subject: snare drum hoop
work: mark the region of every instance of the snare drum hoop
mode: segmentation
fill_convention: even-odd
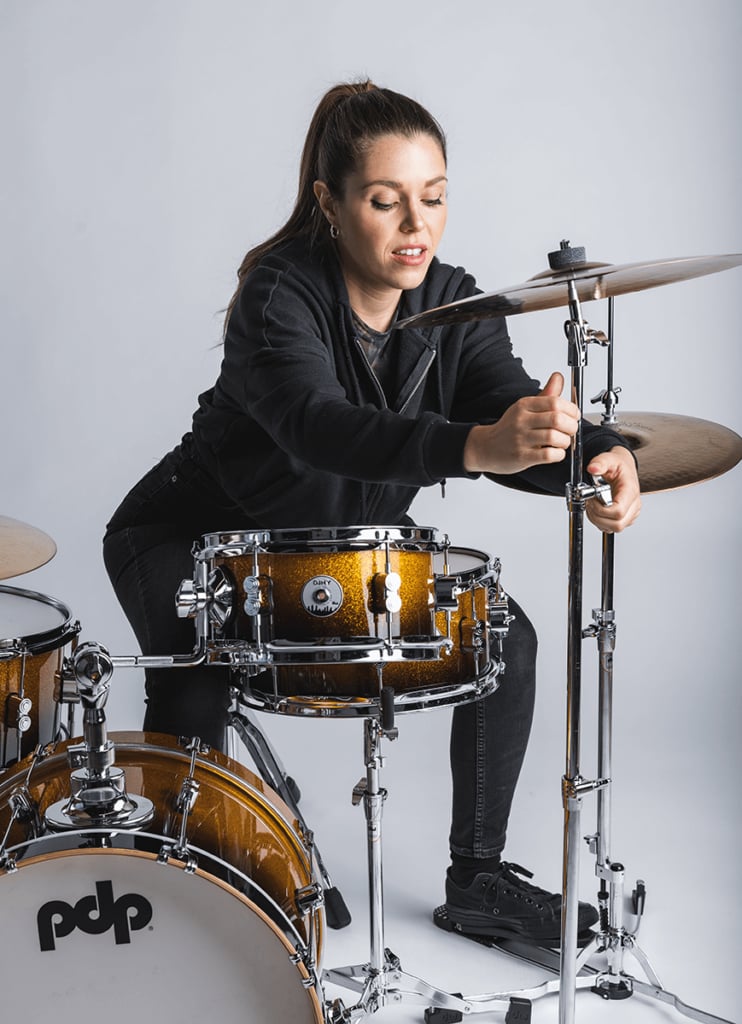
[[[381,698],[358,696],[285,696],[257,690],[246,690],[239,693],[239,703],[250,709],[294,717],[343,718],[382,718]],[[433,710],[440,707],[452,707],[484,698],[495,691],[499,685],[499,676],[502,670],[502,663],[489,660],[477,677],[462,683],[456,683],[395,693],[394,709],[396,714]]]
[[[13,871],[26,869],[36,864],[65,857],[110,855],[119,856],[133,856],[152,861],[156,867],[173,867],[193,874],[215,884],[255,913],[264,924],[268,926],[284,948],[291,963],[296,967],[301,979],[300,983],[310,996],[317,1024],[322,1024],[323,1018],[319,991],[320,973],[315,949],[308,950],[292,923],[272,897],[239,869],[201,848],[188,846],[187,852],[196,856],[200,861],[194,868],[179,859],[162,860],[159,851],[163,846],[172,848],[173,838],[154,833],[109,828],[77,830],[63,833],[51,833],[25,842],[7,850],[0,874],[0,891],[3,876]],[[202,859],[237,877],[244,883],[246,891],[242,892],[217,875],[204,869],[200,863]],[[75,840],[86,842],[96,838],[111,843],[109,847],[83,848],[73,845]],[[139,848],[144,840],[144,845],[158,845],[158,851]],[[44,852],[44,848],[60,843],[63,847]],[[129,843],[134,845],[115,847],[116,841]],[[304,957],[310,958],[311,974],[307,967]]]
[[[0,585],[0,593],[23,599],[35,601],[55,609],[62,617],[62,623],[52,628],[14,637],[0,638],[0,659],[19,656],[24,653],[35,655],[46,653],[64,646],[80,632],[80,622],[73,621],[70,609],[60,601],[42,593],[8,586]]]
[[[379,548],[388,542],[397,547],[409,550],[435,551],[441,547],[441,542],[437,540],[437,530],[429,527],[405,526],[381,526],[319,527],[249,531],[225,531],[205,534],[202,538],[202,546],[193,552],[197,561],[209,561],[218,555],[237,557],[253,551],[279,552],[284,551],[321,552],[333,547],[343,550]]]

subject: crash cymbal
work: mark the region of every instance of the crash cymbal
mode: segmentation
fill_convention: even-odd
[[[53,539],[38,528],[8,517],[0,516],[0,579],[7,579],[28,572],[45,564],[55,555],[57,548]]]
[[[649,262],[618,265],[582,262],[567,270],[544,272],[523,283],[425,311],[400,322],[397,327],[426,327],[472,321],[512,315],[569,305],[569,282],[574,281],[579,300],[583,302],[643,290],[722,271],[742,264],[742,253],[660,260]]]
[[[729,428],[707,420],[665,413],[624,412],[610,426],[627,440],[637,460],[640,484],[642,493],[667,491],[717,477],[734,467],[742,458],[742,437]],[[592,414],[585,418],[598,425],[601,421],[600,415]]]

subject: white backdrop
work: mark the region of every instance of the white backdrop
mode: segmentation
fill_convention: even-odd
[[[473,0],[363,4],[277,0],[261,6],[238,0],[4,0],[0,6],[0,68],[4,129],[2,203],[2,513],[32,523],[55,537],[59,552],[49,565],[11,582],[67,602],[89,638],[120,654],[135,652],[134,640],[105,576],[99,546],[106,521],[127,488],[187,431],[197,395],[218,373],[221,320],[242,254],[281,223],[292,205],[301,143],[316,100],[335,81],[364,75],[422,100],[447,129],[450,152],[449,224],[440,255],[468,267],[486,290],[511,285],[545,269],[547,253],[564,237],[587,247],[588,258],[612,263],[740,251],[742,177],[739,114],[742,8],[737,0],[625,0],[621,3]],[[700,486],[646,498],[642,520],[617,542],[616,776],[632,780],[615,807],[624,842],[640,857],[649,844],[668,887],[667,903],[679,913],[676,886],[693,889],[692,922],[712,931],[730,966],[739,932],[702,898],[705,873],[735,874],[710,860],[734,851],[739,843],[740,695],[737,641],[740,469]],[[540,694],[533,739],[513,820],[511,857],[547,870],[558,887],[565,671],[567,519],[563,502],[460,481],[421,494],[413,509],[418,521],[447,531],[454,542],[501,556],[506,585],[527,605],[541,635]],[[717,421],[742,433],[738,297],[742,279],[738,270],[621,298],[616,307],[616,381],[622,388],[619,410],[665,411]],[[436,881],[425,902],[439,900],[446,855],[446,711],[406,719],[392,759],[401,818],[400,850],[410,845],[409,815],[416,815],[430,840]],[[271,720],[267,725],[308,794],[309,806],[328,830],[362,766],[356,725]],[[530,371],[542,379],[567,365],[562,309],[513,318],[510,331]],[[108,715],[115,728],[139,728],[142,699],[140,672],[118,672]],[[599,598],[598,539],[590,527],[587,546],[586,619]],[[593,649],[587,646],[585,775],[592,772]],[[604,355],[594,350],[587,378],[590,396],[604,386]],[[541,850],[518,844],[536,817],[550,838]],[[604,303],[585,307],[592,324],[605,327]]]

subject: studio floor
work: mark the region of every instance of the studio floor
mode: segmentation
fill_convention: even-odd
[[[663,749],[662,768],[651,781],[644,776],[640,759],[627,759],[614,778],[612,858],[625,864],[627,894],[639,878],[646,883],[647,901],[637,940],[665,989],[687,1005],[730,1021],[739,1021],[742,1003],[735,971],[740,945],[733,871],[724,870],[736,821],[702,772],[692,770],[682,737],[674,737]],[[434,906],[443,901],[448,793],[445,762],[439,766],[433,752],[436,742],[444,742],[448,714],[437,712],[400,719],[399,739],[386,744],[382,783],[388,791],[382,822],[384,877],[385,945],[400,959],[402,971],[446,991],[470,996],[534,988],[554,974],[434,927],[431,917]],[[323,752],[320,762],[306,767],[301,805],[334,884],[340,889],[354,919],[347,929],[325,931],[322,968],[361,964],[369,960],[368,875],[363,807],[351,807],[351,789],[363,772],[360,723],[279,721],[268,724],[283,739],[316,728]],[[542,764],[526,764],[513,816],[509,857],[533,869],[538,883],[560,889],[562,821],[559,777],[545,781]],[[658,1000],[636,994],[626,1001],[606,1001],[586,989],[575,996],[576,1024],[660,1024],[691,1019]],[[422,1023],[426,1005],[406,1002],[387,1005],[369,1018],[394,1024]],[[597,889],[592,858],[586,845],[580,856],[580,898],[594,900]],[[559,994],[533,1001],[532,1024],[545,1024],[559,1020]],[[583,801],[581,826],[585,836],[596,829],[594,796]],[[409,763],[406,742],[419,752],[423,733],[430,735],[430,755]],[[328,986],[325,994],[351,1006],[357,998],[351,990]],[[623,968],[640,981],[648,980],[636,960],[627,952]],[[500,1022],[504,1014],[476,1013],[476,1020]],[[326,772],[329,748],[335,750],[335,770]],[[283,753],[291,758],[291,742]]]

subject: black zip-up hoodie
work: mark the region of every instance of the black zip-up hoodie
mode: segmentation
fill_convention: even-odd
[[[355,335],[347,292],[334,249],[328,245],[309,251],[305,242],[294,241],[272,251],[246,279],[230,317],[220,374],[214,387],[200,396],[193,422],[193,444],[199,462],[257,528],[401,523],[418,489],[447,478],[472,476],[463,467],[463,447],[472,424],[495,422],[517,398],[538,393],[539,386],[514,355],[503,318],[422,329],[397,329],[391,336],[394,369],[383,393]],[[434,260],[421,286],[403,294],[397,319],[478,294],[474,279],[463,270]],[[562,494],[569,469],[566,462],[517,474],[527,489]],[[584,425],[585,463],[601,450],[626,443],[613,431]]]

